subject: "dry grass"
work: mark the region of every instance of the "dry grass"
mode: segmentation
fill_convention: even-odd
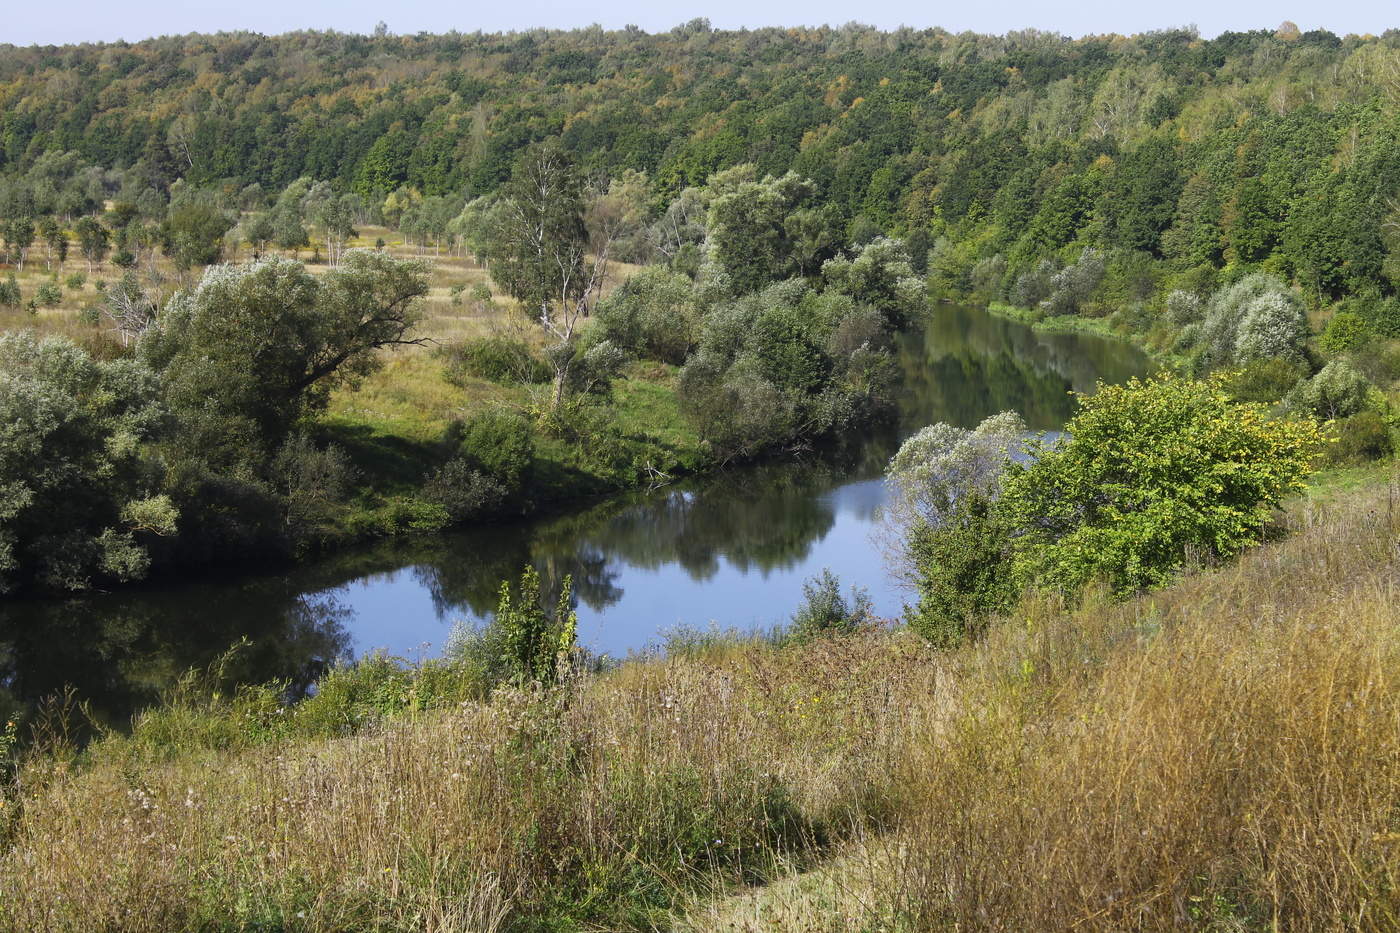
[[[1225,568],[1125,604],[1093,598],[1071,611],[1029,598],[980,645],[937,656],[901,634],[877,633],[801,647],[735,643],[661,661],[637,661],[549,699],[509,693],[334,741],[282,742],[224,752],[114,738],[99,744],[79,767],[33,762],[0,871],[0,915],[11,929],[243,928],[457,930],[650,928],[817,931],[964,929],[1393,929],[1400,925],[1400,516],[1394,488],[1376,484],[1319,505],[1300,504],[1288,520],[1294,533]]]

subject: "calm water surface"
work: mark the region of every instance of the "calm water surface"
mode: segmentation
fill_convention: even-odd
[[[901,438],[936,420],[971,427],[993,412],[1018,409],[1034,430],[1057,430],[1072,412],[1071,390],[1090,391],[1097,380],[1116,382],[1147,371],[1147,360],[1127,344],[1078,335],[1049,335],[971,308],[939,306],[925,330],[899,344],[903,384],[898,425],[867,438],[842,458],[739,469],[617,499],[576,514],[354,550],[282,571],[128,589],[114,594],[63,600],[17,601],[0,607],[0,679],[18,700],[32,701],[71,684],[106,716],[123,717],[190,666],[205,663],[243,636],[252,644],[238,655],[232,676],[246,680],[286,679],[304,691],[332,661],[379,650],[410,659],[439,654],[455,624],[489,620],[501,581],[516,576],[527,561],[537,567],[547,589],[573,575],[582,644],[615,657],[655,644],[661,631],[678,626],[764,628],[786,620],[799,602],[803,582],[829,566],[844,583],[867,588],[880,615],[898,614],[904,596],[888,579],[873,535],[884,493],[880,472]]]

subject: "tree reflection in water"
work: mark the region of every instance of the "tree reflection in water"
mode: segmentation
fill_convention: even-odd
[[[403,632],[398,644],[444,643],[444,627],[457,618],[483,622],[493,613],[502,581],[516,579],[527,562],[538,568],[546,599],[553,603],[566,576],[572,577],[575,603],[608,623],[631,648],[649,641],[673,604],[702,603],[716,611],[773,621],[791,613],[801,579],[822,569],[813,561],[827,561],[850,583],[877,585],[859,574],[880,575],[868,533],[884,493],[880,477],[900,438],[936,420],[970,428],[992,413],[1015,408],[1039,431],[1059,428],[1073,410],[1071,390],[1090,391],[1098,378],[1113,383],[1147,371],[1145,358],[1124,344],[1076,335],[1043,334],[977,310],[940,305],[923,331],[901,339],[898,352],[904,375],[897,423],[826,457],[737,469],[648,492],[625,495],[576,513],[352,550],[280,572],[249,572],[195,583],[153,585],[79,599],[9,602],[0,607],[0,682],[16,703],[31,703],[72,683],[106,720],[119,724],[190,668],[206,665],[243,636],[251,642],[226,669],[230,681],[286,680],[291,694],[300,696],[335,660],[376,646],[356,642],[356,632]],[[360,611],[394,615],[373,629]],[[744,618],[719,617],[724,624],[743,624]],[[711,595],[743,591],[725,602]]]

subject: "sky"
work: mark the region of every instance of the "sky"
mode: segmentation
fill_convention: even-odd
[[[126,40],[181,33],[244,30],[273,34],[307,28],[369,33],[382,20],[392,33],[506,31],[539,27],[570,28],[597,23],[609,29],[634,24],[649,32],[660,32],[696,17],[707,17],[716,28],[840,24],[853,20],[884,28],[938,26],[951,30],[996,33],[1030,27],[1076,36],[1097,33],[1132,33],[1194,24],[1208,38],[1226,30],[1272,28],[1289,19],[1303,29],[1326,28],[1340,35],[1378,33],[1400,24],[1400,6],[1371,0],[1336,0],[1327,4],[1249,0],[1182,0],[1168,4],[1096,0],[1005,0],[936,4],[906,0],[867,0],[857,3],[828,0],[785,0],[763,3],[723,0],[670,4],[646,0],[605,0],[592,4],[539,0],[450,1],[446,0],[253,0],[70,0],[57,6],[17,1],[0,19],[0,42],[21,45]]]

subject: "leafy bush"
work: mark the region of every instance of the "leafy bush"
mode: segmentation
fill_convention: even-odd
[[[792,618],[791,630],[794,637],[801,640],[854,633],[862,624],[873,618],[873,605],[865,588],[852,587],[849,601],[842,594],[838,577],[827,567],[818,576],[803,582],[803,602]]]
[[[571,577],[565,575],[555,611],[552,618],[545,610],[541,601],[539,576],[533,567],[527,566],[521,576],[517,595],[513,596],[509,580],[502,582],[494,624],[501,630],[507,664],[513,680],[522,685],[536,683],[548,685],[556,683],[566,671],[576,647],[577,617],[572,607]]]
[[[1349,416],[1358,413],[1366,406],[1370,383],[1346,360],[1334,360],[1328,364],[1310,380],[1300,383],[1288,399],[1291,408],[1323,418],[1331,419]]]
[[[1063,442],[1034,447],[1032,461],[1008,465],[997,507],[1011,527],[1018,580],[1075,593],[1093,578],[1102,577],[1120,594],[1163,584],[1192,556],[1224,558],[1259,540],[1266,515],[1289,492],[1300,488],[1322,449],[1321,426],[1312,420],[1271,419],[1260,405],[1231,403],[1216,381],[1206,382],[1164,376],[1117,386],[1101,386],[1094,395],[1080,399],[1080,409],[1067,425]]]
[[[534,433],[530,422],[520,415],[505,411],[492,411],[478,415],[463,423],[455,424],[450,430],[449,443],[455,444],[457,455],[466,469],[477,471],[498,483],[509,496],[522,489],[534,463]]]
[[[906,619],[911,629],[939,648],[953,647],[980,633],[990,615],[1008,609],[1017,594],[1011,567],[1009,531],[988,497],[974,493],[961,499],[939,526],[920,521],[907,544],[915,571],[915,583],[919,598],[916,608],[906,609]]]
[[[701,317],[690,278],[659,266],[645,268],[628,280],[596,306],[594,327],[601,339],[606,339],[632,355],[679,365],[684,363],[698,336]]]
[[[1244,402],[1273,403],[1282,399],[1301,381],[1308,377],[1308,367],[1300,361],[1276,358],[1251,361],[1239,369],[1221,374],[1219,382],[1222,389],[1234,400]]]
[[[82,590],[95,578],[125,580],[143,577],[149,564],[149,539],[174,533],[175,514],[169,500],[159,495],[161,465],[144,446],[157,438],[164,424],[155,374],[131,360],[95,361],[82,349],[61,337],[41,340],[28,333],[0,334],[0,531],[0,594],[31,584],[53,589]]]
[[[1320,347],[1329,353],[1338,354],[1359,348],[1370,338],[1371,332],[1364,319],[1358,314],[1348,311],[1340,311],[1330,320],[1319,341]]]
[[[67,288],[74,291],[81,290],[87,282],[86,274],[80,271],[71,274],[66,278],[65,283]]]
[[[1395,451],[1393,435],[1383,416],[1375,410],[1366,410],[1339,420],[1333,425],[1336,441],[1329,449],[1329,461],[1335,464],[1348,464],[1392,457]]]
[[[1201,335],[1206,362],[1211,368],[1273,357],[1301,360],[1304,356],[1303,345],[1309,331],[1306,315],[1297,296],[1276,278],[1265,273],[1254,273],[1217,292],[1210,301]]]
[[[0,283],[0,307],[19,307],[22,301],[22,294],[15,275],[11,272],[4,281]]]
[[[447,348],[444,352],[446,359],[445,376],[454,385],[463,385],[469,376],[503,384],[520,383],[541,383],[550,380],[551,370],[547,363],[534,355],[529,345],[521,338],[503,334],[497,334],[485,337],[467,340]]]
[[[1357,313],[1372,331],[1387,337],[1400,337],[1400,298],[1396,297],[1381,298],[1377,297],[1348,303],[1349,307],[1354,304]]]
[[[495,512],[501,508],[508,496],[508,491],[501,481],[476,469],[465,459],[457,456],[434,472],[425,483],[422,492],[424,499],[443,508],[454,523]]]
[[[281,447],[273,461],[273,471],[280,493],[284,496],[287,527],[294,540],[304,540],[328,535],[343,512],[346,499],[359,473],[344,452],[334,445],[318,448],[307,434],[296,434]]]
[[[40,307],[50,308],[58,306],[62,300],[62,292],[58,284],[53,282],[46,282],[37,289],[34,296],[34,303]]]
[[[1077,261],[1051,276],[1049,284],[1049,295],[1040,304],[1051,315],[1079,314],[1102,282],[1105,274],[1105,261],[1101,251],[1086,247]]]

